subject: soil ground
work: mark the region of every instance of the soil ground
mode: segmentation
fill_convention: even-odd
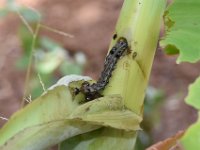
[[[60,42],[67,49],[71,51],[81,51],[85,53],[88,59],[87,66],[84,73],[94,78],[97,78],[103,66],[102,65],[107,52],[108,47],[123,1],[124,0],[103,0],[99,1],[87,0],[59,0],[55,1],[43,0],[37,0],[33,1],[29,0],[17,0],[17,2],[26,6],[32,7],[40,11],[43,15],[43,21],[42,23],[53,28],[61,30],[68,33],[72,34],[76,37],[72,39],[51,32],[43,31],[42,34],[46,35],[55,40]],[[155,58],[149,84],[152,86],[165,92],[165,99],[164,103],[160,109],[161,123],[157,125],[153,133],[155,142],[161,140],[174,134],[179,130],[184,129],[196,119],[196,112],[184,103],[184,98],[187,94],[187,90],[188,84],[192,83],[199,74],[199,70],[200,64],[191,64],[185,63],[178,65],[176,63],[176,56],[169,56],[165,55],[162,49],[158,48],[156,52]],[[0,115],[9,118],[13,112],[19,109],[23,93],[25,76],[25,72],[22,72],[16,69],[15,65],[16,61],[22,54],[21,44],[16,33],[20,23],[19,17],[13,14],[12,14],[0,20],[0,99]],[[6,1],[0,0],[0,7],[4,7]],[[6,122],[4,120],[0,120],[0,127]]]

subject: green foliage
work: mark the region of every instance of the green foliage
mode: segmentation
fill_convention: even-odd
[[[188,129],[181,140],[181,144],[183,145],[184,149],[185,150],[198,150],[200,149],[200,145],[199,141],[200,137],[200,119],[197,119],[199,120],[188,128]]]
[[[178,63],[183,62],[197,62],[200,58],[200,45],[199,47],[200,39],[200,8],[200,1],[198,0],[175,0],[167,9],[165,13],[166,34],[164,38],[161,42],[161,46],[165,47],[165,51],[169,54],[176,54],[179,52],[180,54],[177,61]]]
[[[132,136],[130,139],[122,137],[118,137],[118,132],[113,132],[114,129],[122,130],[126,131],[130,136],[133,131],[140,129],[139,124],[141,122],[142,118],[136,114],[124,107],[122,98],[118,95],[109,95],[89,102],[84,104],[80,104],[78,100],[72,94],[71,96],[70,87],[60,86],[52,89],[48,91],[31,103],[24,108],[15,113],[9,120],[6,124],[0,131],[0,150],[9,150],[13,149],[18,150],[26,150],[28,149],[35,150],[47,148],[50,146],[57,144],[65,139],[94,130],[101,127],[105,127],[105,131],[104,134],[100,133],[101,138],[94,139],[93,143],[97,144],[91,144],[92,149],[102,148],[102,146],[106,146],[111,140],[116,147],[119,140],[124,141],[122,147],[126,146],[133,145]],[[76,81],[80,84],[84,81]],[[116,134],[107,134],[111,132]],[[83,146],[81,146],[81,150],[83,150]],[[81,143],[85,141],[79,141]],[[115,140],[117,144],[114,144]],[[110,140],[105,140],[108,138]]]
[[[63,48],[60,44],[46,37],[38,37],[35,42],[35,48],[33,52],[33,55],[31,52],[32,48],[31,46],[33,41],[32,40],[32,34],[23,26],[21,26],[19,32],[19,36],[21,40],[23,48],[23,54],[21,58],[17,61],[16,65],[19,69],[23,70],[27,69],[29,61],[30,61],[30,55],[34,56],[34,63],[32,64],[33,72],[30,77],[30,82],[31,94],[33,98],[35,98],[41,94],[43,90],[42,89],[41,84],[38,77],[38,73],[41,77],[41,79],[46,88],[47,87],[48,87],[54,83],[57,79],[55,73],[59,74],[62,76],[69,74],[81,74],[83,70],[85,58],[81,63],[78,61],[73,57],[69,56],[67,50]],[[86,57],[83,55],[82,53],[83,57]]]
[[[25,56],[29,57],[31,55],[31,51],[32,47],[33,37],[32,33],[28,30],[26,26],[22,24],[19,28],[18,30],[18,34],[21,44],[23,52],[23,56],[21,57]],[[35,44],[36,49],[39,45],[38,40],[39,39],[36,39]],[[27,62],[26,64],[28,64]]]
[[[200,60],[200,33],[200,0],[175,0],[167,9],[165,13],[166,34],[164,38],[160,43],[165,49],[166,53],[171,54],[180,54],[177,60],[178,63],[183,62],[190,62],[194,63]],[[181,140],[181,144],[182,144],[185,150],[195,150],[200,149],[199,141],[200,137],[199,130],[200,132],[200,124],[199,119],[196,123],[189,127]],[[189,87],[189,93],[186,99],[186,103],[194,107],[199,110],[200,108],[200,93],[199,95],[200,87],[200,77]]]
[[[198,119],[196,123],[195,123],[189,127],[181,140],[181,144],[184,146],[185,150],[195,150],[200,149],[199,138],[200,140],[200,119]],[[189,93],[187,97],[186,98],[186,103],[194,107],[199,111],[200,109],[200,93],[199,95],[200,87],[200,76],[199,79],[198,77],[194,83],[190,85],[189,89]]]
[[[186,100],[186,103],[194,107],[199,110],[200,110],[200,92],[199,94],[200,90],[200,76],[199,79],[198,77],[194,83],[190,85],[189,90],[189,92],[188,97],[187,95],[185,102]]]

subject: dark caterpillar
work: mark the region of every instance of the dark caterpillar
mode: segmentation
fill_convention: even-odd
[[[102,96],[99,92],[105,88],[105,87],[109,82],[109,80],[112,74],[112,72],[115,68],[115,66],[118,60],[128,48],[128,43],[126,39],[122,37],[117,41],[117,42],[112,48],[107,56],[105,60],[104,66],[104,70],[102,72],[100,77],[96,83],[91,84],[87,81],[83,82],[80,89],[76,88],[75,89],[75,95],[76,95],[80,92],[81,92],[85,95],[85,99],[88,101],[98,98]]]

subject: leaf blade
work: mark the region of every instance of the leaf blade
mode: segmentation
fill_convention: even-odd
[[[200,30],[200,16],[199,12],[200,8],[200,2],[197,0],[176,0],[168,7],[165,13],[165,25],[167,29],[166,35],[163,38],[160,43],[161,46],[166,48],[166,52],[170,54],[180,54],[177,60],[177,63],[184,62],[193,62],[191,63],[197,62],[200,58],[200,36],[199,38]]]
[[[185,101],[187,104],[192,106],[199,110],[200,110],[200,93],[199,95],[200,87],[200,77],[198,78],[197,78],[195,82],[189,86],[189,93],[185,100]]]

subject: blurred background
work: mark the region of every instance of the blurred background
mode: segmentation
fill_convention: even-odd
[[[30,59],[30,55],[33,57],[29,82],[30,94],[26,97],[26,101],[33,99],[41,94],[44,90],[54,83],[61,77],[68,74],[81,74],[90,76],[96,80],[103,68],[103,64],[119,13],[122,6],[123,0],[103,0],[99,1],[87,0],[58,0],[54,1],[44,0],[0,0],[0,94],[0,116],[5,118],[0,120],[0,128],[12,114],[19,109],[22,101],[25,85],[26,73]],[[184,63],[177,65],[176,60],[177,56],[169,56],[165,55],[163,50],[158,46],[156,53],[148,88],[145,104],[144,120],[142,124],[144,131],[140,132],[138,140],[138,149],[140,150],[149,145],[173,135],[178,131],[187,128],[190,124],[196,120],[196,112],[184,103],[184,98],[187,94],[188,85],[193,82],[199,74],[199,70],[200,64],[192,64]],[[32,38],[33,34],[28,30],[23,21],[23,18],[29,23],[32,29],[36,29],[36,26],[39,21],[43,25],[39,27],[39,32],[35,41],[35,48],[31,55]],[[162,28],[161,35],[164,32]],[[70,33],[70,36],[65,35]],[[55,31],[58,30],[63,32]]]

